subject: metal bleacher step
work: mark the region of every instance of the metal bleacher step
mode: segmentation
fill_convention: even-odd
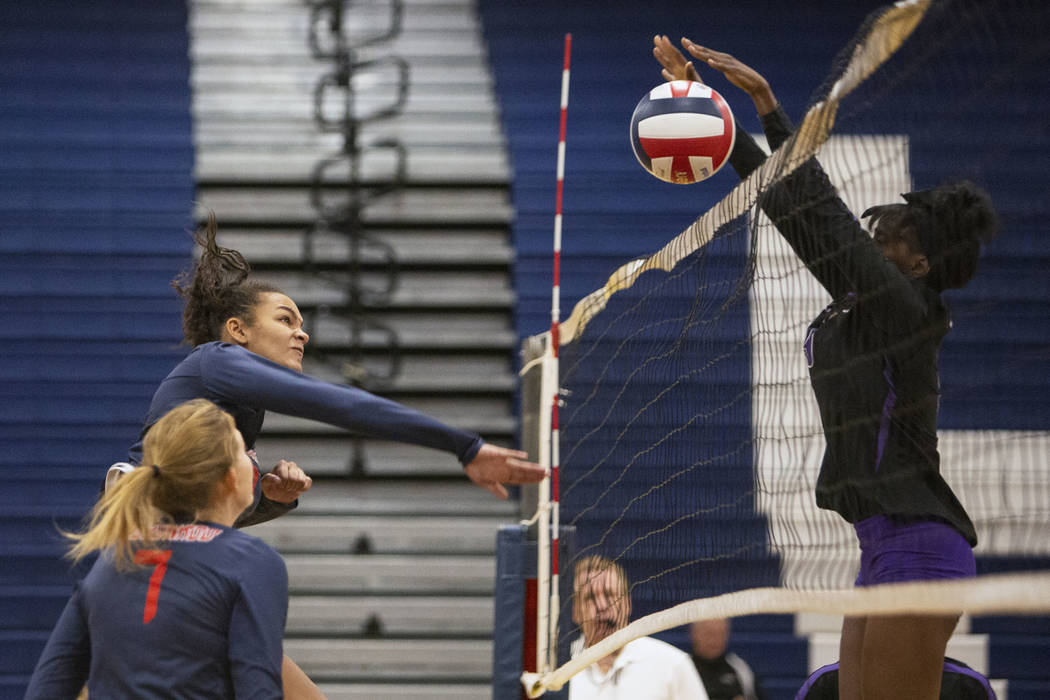
[[[495,561],[492,555],[338,555],[286,554],[290,590],[296,595],[330,594],[358,595],[382,592],[389,594],[427,594],[451,592],[462,594],[492,595],[495,571]]]
[[[494,498],[489,492],[469,484],[465,480],[415,480],[409,479],[352,481],[324,478],[315,480],[314,486],[301,500],[294,517],[310,515],[392,515],[420,517],[463,515],[494,517],[511,520],[515,517],[516,504]],[[497,533],[493,529],[490,534],[494,539]]]
[[[199,8],[210,8],[208,14],[199,14],[194,17],[193,24],[195,31],[220,30],[233,26],[243,29],[264,30],[273,26],[275,22],[267,15],[278,8],[299,5],[292,0],[259,0],[234,3],[216,0],[197,0],[195,6]],[[406,14],[403,25],[407,31],[423,27],[445,31],[456,29],[463,30],[471,27],[472,16],[467,11],[473,6],[468,3],[443,0],[408,0],[404,4],[412,11]],[[374,22],[386,16],[388,5],[384,3],[369,4],[363,3],[354,6],[355,11],[346,21],[349,32],[375,31]],[[306,23],[297,16],[293,19],[283,18],[281,26],[304,27]]]
[[[503,433],[515,426],[515,420],[509,423],[505,401],[499,397],[463,397],[452,403],[445,397],[435,396],[425,397],[399,397],[402,404],[432,416],[451,426],[480,433]],[[266,433],[305,434],[340,434],[344,432],[341,428],[310,420],[268,412],[266,419]],[[407,454],[398,457],[410,458]]]
[[[230,119],[214,120],[199,125],[195,132],[195,141],[199,150],[230,149],[259,149],[272,147],[277,144],[286,148],[313,152],[320,158],[342,150],[345,136],[335,132],[319,131],[304,122],[313,116],[306,114],[288,117],[249,114],[238,120]],[[358,133],[361,144],[370,144],[395,138],[409,148],[439,144],[454,145],[466,149],[484,149],[503,146],[503,135],[496,120],[482,113],[469,114],[429,114],[424,121],[419,115],[401,114],[386,120],[362,124]],[[311,74],[316,80],[318,68],[310,67]]]
[[[247,174],[238,178],[240,182],[309,182],[319,159],[329,153],[312,153],[290,146],[263,152],[254,147],[211,147],[205,156],[198,157],[196,171],[199,178],[219,181],[232,179],[242,173]],[[499,149],[479,149],[445,145],[433,146],[418,145],[413,147],[406,157],[404,174],[407,183],[503,183],[509,178],[509,166]],[[392,157],[376,152],[362,157],[359,174],[364,181],[373,181],[388,177],[393,172]],[[330,171],[325,174],[325,182],[339,184],[337,172]]]
[[[274,84],[282,88],[276,95],[296,96],[294,90],[302,85],[302,80],[288,81],[288,69],[313,65],[317,76],[331,69],[332,63],[314,59],[309,53],[306,25],[307,10],[300,3],[290,3],[296,13],[295,22],[301,26],[292,28],[253,29],[244,26],[239,33],[233,27],[195,32],[192,46],[196,61],[193,84],[205,97],[231,91],[250,94],[259,90],[259,70],[276,66],[285,68],[284,81],[279,73]],[[357,46],[354,57],[359,61],[369,61],[391,55],[401,56],[413,64],[413,80],[409,89],[427,98],[417,103],[408,102],[407,114],[435,105],[439,111],[453,111],[450,106],[484,105],[484,111],[490,110],[495,98],[490,89],[491,79],[485,79],[476,72],[483,67],[484,50],[479,36],[472,36],[469,30],[458,31],[433,28],[403,31],[399,36],[378,46]],[[245,70],[240,76],[252,81],[234,83],[220,75],[199,75],[216,66],[231,66]],[[234,106],[224,105],[218,98],[200,103],[202,109],[234,113]],[[461,84],[466,88],[459,94],[447,94],[444,104],[437,100],[440,87]],[[416,65],[430,67],[417,75],[414,70]],[[238,46],[235,40],[246,35],[249,39]],[[373,92],[380,93],[382,86],[373,85]],[[280,100],[272,98],[268,105],[279,104]],[[308,94],[306,106],[313,104]],[[461,66],[467,70],[457,72]]]
[[[368,231],[370,238],[380,244],[389,246],[399,265],[454,265],[458,268],[509,264],[515,257],[504,228],[475,230],[421,229],[375,229]],[[350,237],[334,232],[319,231],[308,237],[303,228],[243,229],[220,232],[218,238],[219,244],[241,251],[256,269],[279,265],[301,265],[308,239],[311,259],[316,266],[344,266],[350,250]],[[386,264],[387,260],[373,247],[365,246],[362,251],[362,264]]]
[[[362,634],[371,629],[378,629],[381,634],[396,637],[432,635],[438,637],[485,637],[491,635],[493,626],[493,603],[489,596],[442,595],[396,596],[339,596],[302,595],[291,598],[286,632],[289,636]]]
[[[370,552],[384,553],[455,554],[493,554],[495,550],[495,533],[500,524],[507,522],[506,518],[484,515],[430,516],[407,519],[399,515],[313,515],[293,513],[277,521],[272,521],[254,526],[251,533],[286,553],[301,552],[318,553],[351,553],[363,548]]]
[[[488,679],[491,672],[492,644],[491,639],[316,639],[291,637],[285,640],[284,650],[289,657],[297,661],[305,672],[318,683],[349,680],[370,681],[385,679],[402,681],[427,679],[453,681]]]
[[[359,554],[335,556],[320,554],[285,554],[285,560],[288,565],[289,588],[294,595],[350,595],[373,594],[380,591],[389,594],[410,594],[455,592],[460,594],[491,595],[496,572],[496,560],[494,556],[450,555]]]
[[[514,390],[516,379],[507,372],[507,359],[502,353],[492,351],[492,347],[487,345],[468,352],[465,344],[448,345],[456,351],[442,356],[435,353],[402,354],[399,373],[388,384],[384,384],[384,391],[394,394],[441,392],[452,394],[484,393]],[[311,360],[304,364],[304,372],[323,380],[335,383],[344,383],[346,378],[346,365],[352,358],[336,350],[325,354],[324,361]],[[374,372],[379,372],[388,365],[388,359],[365,357],[362,361],[355,357],[353,361]],[[400,347],[403,353],[408,348],[434,350],[441,347],[435,342],[424,342],[410,345],[407,339],[401,339]],[[324,344],[327,337],[322,334],[310,342]]]
[[[434,187],[399,190],[379,197],[365,206],[361,217],[366,224],[384,224],[398,226],[458,225],[507,226],[512,218],[512,209],[505,187]],[[200,192],[198,215],[210,210],[218,212],[220,226],[234,224],[240,226],[267,224],[285,225],[292,224],[305,226],[317,218],[317,211],[312,204],[309,191],[303,187],[272,186],[264,189],[245,187],[211,186]],[[337,207],[343,204],[339,190],[333,188],[322,203],[327,207]]]
[[[402,271],[398,277],[398,285],[383,308],[396,308],[400,307],[453,309],[457,308],[480,309],[507,309],[513,304],[514,296],[508,285],[505,272],[428,270],[424,271]],[[339,274],[322,277],[305,275],[300,272],[274,272],[268,271],[255,276],[260,280],[271,282],[282,289],[302,307],[347,305],[348,294]],[[363,286],[383,289],[386,281],[381,274],[366,274],[361,277]]]
[[[505,317],[499,309],[472,310],[466,313],[435,308],[430,310],[414,308],[401,310],[379,311],[370,314],[370,318],[396,333],[396,349],[402,354],[409,352],[417,354],[424,352],[448,360],[455,355],[461,356],[459,370],[474,366],[473,383],[480,385],[494,379],[493,375],[482,375],[481,368],[473,365],[479,358],[479,353],[501,354],[504,366],[495,371],[495,375],[509,375],[507,358],[518,340],[513,330],[505,328]],[[349,344],[353,332],[348,321],[340,318],[336,310],[309,323],[307,330],[311,335],[311,347],[324,351],[326,357],[337,358]],[[388,331],[370,328],[358,332],[357,340],[359,352],[370,353],[391,353],[391,345]],[[300,310],[305,314],[321,310],[306,304],[299,304]]]

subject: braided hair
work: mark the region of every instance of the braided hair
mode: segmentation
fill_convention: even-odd
[[[862,218],[871,217],[869,224],[871,231],[879,224],[903,231],[912,229],[929,264],[929,271],[925,278],[926,283],[936,292],[965,286],[976,272],[981,243],[989,242],[998,232],[997,216],[988,193],[972,182],[964,180],[948,183],[935,188],[902,194],[905,204],[890,204],[873,207],[862,213]]]
[[[228,318],[239,317],[249,325],[254,323],[253,310],[261,293],[272,292],[283,293],[277,286],[249,280],[251,267],[238,251],[219,246],[216,241],[217,224],[214,212],[209,212],[206,222],[195,231],[193,238],[202,251],[200,257],[193,266],[172,280],[171,285],[185,302],[182,321],[184,342],[192,346],[221,339],[223,328]]]

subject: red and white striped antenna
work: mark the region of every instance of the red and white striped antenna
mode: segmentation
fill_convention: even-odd
[[[550,482],[549,487],[550,509],[550,543],[547,545],[547,523],[542,519],[539,527],[538,598],[539,608],[537,656],[539,669],[557,667],[557,638],[560,603],[559,588],[559,440],[558,409],[560,392],[558,358],[559,352],[560,296],[560,274],[563,206],[565,147],[572,34],[565,34],[560,107],[560,120],[556,175],[557,180],[554,227],[551,326],[549,335],[551,356],[549,360],[551,409],[550,422]],[[550,565],[549,598],[546,589],[548,561]]]

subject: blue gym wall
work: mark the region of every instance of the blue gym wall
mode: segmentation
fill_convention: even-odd
[[[46,637],[71,589],[71,575],[55,527],[73,527],[94,501],[107,465],[124,457],[139,428],[154,386],[180,356],[179,307],[167,283],[190,258],[193,190],[187,11],[182,0],[153,0],[143,3],[109,0],[0,2],[0,290],[5,306],[0,329],[3,357],[0,367],[0,532],[0,698],[19,698]]]

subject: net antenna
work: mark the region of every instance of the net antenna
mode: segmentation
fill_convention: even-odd
[[[570,74],[571,32],[564,36],[564,50],[560,102],[560,121],[556,171],[556,197],[553,236],[553,262],[551,323],[542,364],[540,412],[550,405],[549,421],[541,420],[540,439],[540,463],[549,469],[549,475],[539,486],[537,514],[538,518],[537,555],[537,652],[536,667],[539,673],[547,673],[557,665],[557,643],[560,605],[559,588],[559,446],[558,413],[560,391],[558,358],[560,342],[560,257],[561,253],[565,144]]]
[[[632,593],[644,593],[644,584],[667,583],[679,572],[693,572],[710,563],[748,563],[746,550],[722,552],[709,556],[697,553],[697,544],[688,537],[673,538],[687,529],[673,530],[681,523],[710,522],[717,526],[721,511],[731,515],[736,502],[728,500],[712,505],[707,500],[675,520],[666,520],[660,515],[651,516],[657,523],[644,525],[651,530],[640,534],[631,531],[614,542],[611,534],[628,510],[656,493],[670,501],[680,494],[672,484],[680,485],[679,477],[693,469],[718,466],[733,459],[749,460],[758,440],[739,443],[727,441],[723,452],[714,456],[698,451],[684,453],[697,460],[685,463],[680,471],[668,475],[663,484],[631,483],[638,470],[628,473],[632,465],[648,466],[666,459],[663,451],[692,434],[709,419],[714,427],[721,416],[714,412],[674,417],[673,429],[641,446],[630,442],[629,428],[645,428],[649,407],[659,404],[672,389],[688,388],[695,369],[687,355],[682,367],[668,360],[666,374],[659,374],[654,363],[642,368],[624,349],[628,342],[616,334],[627,332],[615,324],[621,317],[634,323],[629,340],[641,335],[643,330],[657,336],[674,322],[688,324],[707,299],[698,299],[685,317],[635,320],[628,315],[643,305],[639,302],[623,311],[635,296],[623,295],[629,300],[608,310],[617,318],[597,323],[584,340],[606,341],[614,358],[627,366],[627,382],[620,375],[614,378],[604,394],[596,387],[592,394],[598,407],[589,415],[591,422],[579,428],[573,425],[578,406],[565,414],[562,429],[570,446],[564,460],[566,483],[563,495],[567,513],[573,514],[573,503],[585,500],[573,489],[587,477],[595,477],[604,491],[587,501],[582,511],[596,524],[587,534],[593,544],[588,547],[605,546],[614,559],[635,557],[656,547],[657,535],[670,531],[664,557],[681,557],[664,569],[632,584]],[[656,287],[682,274],[694,253],[722,246],[727,236],[717,236],[726,222],[739,222],[754,209],[760,193],[804,164],[828,141],[837,118],[845,120],[852,116],[846,109],[839,113],[839,103],[875,75],[880,68],[900,48],[927,16],[938,17],[928,10],[953,4],[928,0],[904,0],[881,11],[856,40],[842,70],[823,98],[809,109],[795,135],[721,201],[655,254],[628,262],[611,275],[605,286],[584,297],[557,331],[568,369],[566,375],[577,370],[586,377],[578,381],[595,383],[592,374],[603,373],[611,363],[587,370],[588,347],[581,338],[587,325],[605,309],[613,295],[637,285],[645,293],[648,284]],[[559,690],[574,674],[635,639],[701,619],[810,611],[848,615],[891,614],[952,614],[962,612],[981,614],[1036,612],[1047,610],[1050,573],[1043,572],[1005,577],[984,574],[975,581],[926,582],[854,589],[796,590],[784,585],[773,589],[753,582],[731,593],[694,600],[644,616],[594,646],[584,648],[574,659],[553,671],[521,674],[528,697],[538,697],[548,690]],[[645,381],[644,371],[660,377],[652,382],[660,392],[639,409],[634,403],[626,409],[628,427],[610,422],[610,439],[597,438],[580,448],[606,424],[614,404],[629,392],[631,380],[639,377],[637,385]],[[616,457],[629,460],[623,470],[612,469],[603,482],[599,469],[617,448]],[[739,349],[734,346],[709,360],[716,381],[722,378],[720,363]],[[1015,435],[1026,448],[1043,444],[1041,435]],[[755,541],[746,546],[755,550],[764,549],[769,531],[763,530]],[[572,481],[570,466],[576,462],[587,464],[579,481]],[[553,393],[560,381],[571,387],[572,379],[556,376],[545,381]],[[730,396],[718,409],[727,412],[744,403]],[[934,56],[938,45],[917,47],[922,59]],[[715,499],[727,485],[714,481],[706,486]],[[728,491],[750,505],[756,493]],[[792,532],[797,539],[785,543],[797,549],[808,532]],[[579,514],[573,520],[579,541],[582,525],[590,525]],[[1046,503],[1024,503],[1030,511],[1045,513]],[[669,275],[640,280],[646,271],[663,270]],[[795,529],[820,529],[821,524],[811,519]],[[553,406],[557,397],[546,393],[539,406]],[[994,488],[1002,489],[1001,495],[1006,501],[1005,482],[999,481],[989,491],[995,496]],[[610,495],[614,487],[627,494],[618,502]],[[750,570],[741,565],[740,579],[747,582]],[[809,550],[809,560],[818,560],[823,552]],[[573,444],[573,431],[589,431]],[[666,355],[650,355],[645,361],[666,359]],[[775,516],[789,521],[792,513],[786,511]],[[708,534],[712,539],[720,535],[714,526]],[[745,284],[746,278],[731,290],[736,293]],[[869,81],[884,90],[880,79]],[[676,328],[666,332],[675,341]],[[718,280],[701,280],[713,287]],[[999,450],[1005,464],[1010,456]],[[821,561],[811,561],[813,567],[824,566]],[[952,32],[960,24],[953,17]],[[750,523],[738,523],[739,528],[750,527]],[[740,341],[736,345],[749,347],[749,343]],[[684,331],[676,337],[679,342],[685,335]],[[864,167],[878,165],[863,161]],[[782,362],[778,355],[770,361]],[[737,281],[729,280],[728,285],[737,285]],[[581,355],[574,366],[574,355]],[[555,645],[544,645],[547,652]],[[679,313],[677,307],[668,313]],[[1038,543],[1028,542],[1034,549]]]

